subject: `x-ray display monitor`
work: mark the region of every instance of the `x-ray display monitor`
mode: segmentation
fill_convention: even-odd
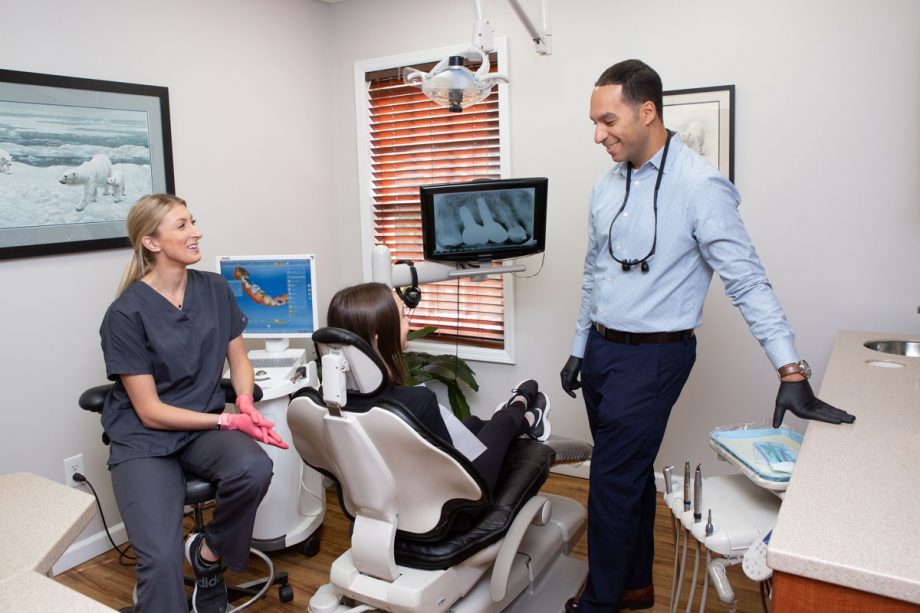
[[[437,261],[488,261],[532,255],[544,251],[548,178],[521,178],[420,186],[424,255],[425,259]]]
[[[218,256],[217,261],[218,271],[228,282],[239,306],[249,320],[243,336],[249,338],[282,339],[310,337],[318,325],[315,260],[315,255],[300,255],[246,256]]]

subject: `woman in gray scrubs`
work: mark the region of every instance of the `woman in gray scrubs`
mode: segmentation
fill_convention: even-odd
[[[204,533],[188,536],[184,550],[197,578],[192,609],[200,613],[223,612],[227,607],[227,592],[222,577],[224,566],[241,572],[246,565],[256,511],[272,480],[272,462],[257,441],[288,448],[266,420],[252,407],[253,373],[241,336],[248,321],[236,304],[228,284],[220,275],[187,268],[201,259],[198,230],[184,200],[170,195],[155,195],[143,197],[131,208],[126,225],[135,254],[125,271],[116,300],[108,308],[100,330],[107,375],[115,383],[105,402],[101,420],[111,443],[109,463],[115,495],[131,543],[137,553],[137,612],[167,613],[187,611],[183,579],[183,516],[186,471],[217,484],[215,512]],[[240,414],[223,413],[225,396],[219,383],[226,358]]]

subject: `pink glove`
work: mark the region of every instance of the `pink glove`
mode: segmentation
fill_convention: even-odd
[[[276,446],[282,449],[286,449],[289,447],[272,428],[274,424],[270,421],[265,421],[265,426],[257,426],[248,415],[240,414],[222,413],[219,418],[220,428],[226,430],[238,430],[246,434],[252,438],[262,443]]]
[[[235,404],[240,413],[249,416],[255,425],[262,427],[265,427],[267,423],[269,428],[274,425],[263,417],[259,411],[255,409],[253,396],[249,394],[238,395],[236,399]]]

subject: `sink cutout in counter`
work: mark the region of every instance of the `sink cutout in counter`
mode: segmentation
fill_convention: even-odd
[[[884,353],[909,357],[920,357],[920,341],[902,340],[874,340],[863,343],[866,348]]]
[[[866,364],[874,367],[885,368],[903,368],[905,365],[902,363],[894,361],[882,360],[866,360]]]

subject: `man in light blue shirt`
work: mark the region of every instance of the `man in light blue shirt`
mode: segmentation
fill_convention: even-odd
[[[595,126],[594,138],[616,163],[594,186],[590,206],[582,301],[572,352],[561,373],[563,389],[573,397],[582,385],[594,445],[590,477],[588,539],[589,575],[583,593],[566,604],[568,613],[648,608],[655,604],[652,585],[653,533],[656,499],[653,466],[671,411],[691,371],[697,352],[693,329],[701,325],[703,304],[714,270],[781,378],[773,426],[779,427],[786,409],[803,418],[837,423],[853,421],[854,417],[815,398],[807,381],[811,369],[796,353],[793,334],[738,213],[740,197],[734,186],[662,124],[662,84],[657,72],[638,60],[628,60],[610,67],[598,80],[591,98],[590,116]]]

